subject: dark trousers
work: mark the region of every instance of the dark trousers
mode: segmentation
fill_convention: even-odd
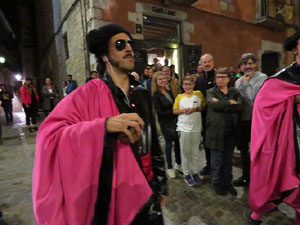
[[[24,103],[23,106],[25,112],[26,118],[26,125],[29,126],[30,124],[30,120],[34,126],[36,124],[36,120],[37,108],[35,105],[29,104],[29,108],[26,107]]]
[[[166,140],[165,148],[165,152],[167,164],[168,169],[172,169],[173,168],[172,163],[172,145],[173,141],[168,141]],[[174,148],[175,158],[175,162],[180,165],[181,164],[180,147],[179,140],[177,137],[176,140],[174,142]]]
[[[210,149],[205,146],[206,140],[205,142],[206,138],[206,120],[207,112],[205,111],[203,111],[201,115],[202,115],[202,127],[203,129],[202,134],[203,140],[205,151],[206,162],[206,166],[210,169],[211,168],[210,164],[211,160],[211,154]]]
[[[238,133],[238,148],[240,151],[241,155],[242,165],[243,175],[242,175],[244,179],[249,180],[250,176],[250,161],[249,144],[251,136],[251,121],[241,121],[239,122]]]
[[[233,154],[235,143],[235,139],[234,135],[226,135],[224,141],[224,149],[218,150],[210,150],[211,156],[211,175],[212,177],[211,182],[214,184],[219,183],[223,183],[226,185],[231,184],[233,176],[232,175],[232,162]]]
[[[13,120],[12,105],[6,105],[8,106],[4,106],[3,109],[5,113],[6,121],[7,125],[8,124],[13,122]]]

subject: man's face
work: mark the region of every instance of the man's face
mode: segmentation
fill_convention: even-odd
[[[197,72],[200,73],[204,70],[203,69],[201,65],[200,64],[197,68]]]
[[[110,62],[113,66],[126,73],[134,69],[134,53],[132,47],[129,42],[131,41],[130,37],[125,33],[120,33],[115,35],[110,39],[108,53],[109,51],[109,58]],[[124,49],[117,49],[117,44],[126,42],[125,43]]]
[[[67,81],[71,81],[72,79],[72,77],[71,76],[67,76]]]
[[[94,72],[94,73],[91,74],[91,78],[93,78],[94,79],[99,77],[99,74]]]
[[[170,79],[170,68],[168,67],[163,67],[162,71],[164,74],[168,82]]]
[[[242,64],[246,65],[245,66],[245,74],[254,74],[252,73],[256,72],[257,66],[255,62],[251,59],[248,59],[248,61]]]
[[[152,78],[153,72],[154,74],[153,69],[149,69],[148,72],[149,79],[150,78]]]
[[[201,57],[201,65],[204,71],[207,72],[211,71],[214,67],[214,63],[213,58],[209,55],[205,55]]]

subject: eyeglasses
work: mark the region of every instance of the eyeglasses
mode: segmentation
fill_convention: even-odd
[[[222,76],[216,76],[216,79],[225,79],[229,77],[226,75]]]
[[[186,86],[190,86],[194,84],[195,83],[184,83],[181,85]]]
[[[117,40],[116,39],[115,46],[118,51],[121,51],[125,49],[126,48],[126,44],[129,44],[132,48],[133,46],[133,41],[131,40],[125,41],[127,40],[121,39]]]

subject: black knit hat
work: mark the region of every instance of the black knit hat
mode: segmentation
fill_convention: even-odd
[[[86,38],[88,50],[92,53],[99,57],[108,53],[108,47],[109,41],[111,37],[119,33],[126,33],[132,40],[130,33],[121,26],[116,24],[110,24],[102,26],[98,29],[91,30],[88,34]]]
[[[295,48],[296,48],[298,40],[300,37],[300,31],[298,31],[291,36],[286,39],[284,43],[284,48],[288,51],[290,51],[294,49]]]

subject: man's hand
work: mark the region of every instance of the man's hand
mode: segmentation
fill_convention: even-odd
[[[300,94],[296,95],[295,96],[294,102],[297,104],[300,104]]]
[[[142,133],[142,130],[144,126],[144,122],[143,121],[139,116],[138,114],[134,113],[124,113],[117,116],[112,117],[108,118],[107,123],[107,127],[106,125],[107,132],[112,133],[121,133],[120,136],[121,141],[127,143],[133,143],[137,141],[140,137]]]
[[[211,101],[216,102],[220,101],[216,98],[214,96],[211,100]]]
[[[230,104],[237,104],[237,101],[236,101],[232,99],[229,100]]]
[[[166,197],[162,196],[160,199],[160,203],[161,207],[165,207],[166,205]]]
[[[29,104],[25,104],[25,107],[28,108],[31,106]]]
[[[246,72],[245,73],[242,77],[241,80],[243,82],[248,82],[251,78],[252,77],[256,74],[255,73],[254,71],[248,71]]]
[[[241,81],[244,82],[248,82],[250,79],[250,75],[248,74],[246,74],[242,76]]]

